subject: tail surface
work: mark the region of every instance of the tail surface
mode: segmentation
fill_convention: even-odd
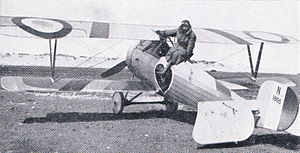
[[[251,110],[258,110],[259,114],[258,115],[259,119],[256,126],[278,131],[285,131],[297,136],[300,136],[300,125],[299,100],[297,94],[293,88],[294,84],[283,82],[271,81],[267,81],[261,85],[261,86],[256,100],[246,101],[248,100],[215,101],[199,102],[197,116],[193,132],[193,137],[195,141],[201,144],[210,144],[242,141],[250,137],[254,129],[255,125],[254,116]]]
[[[258,108],[260,118],[256,126],[266,128],[273,130],[280,131],[286,131],[294,135],[300,136],[300,127],[299,106],[299,101],[298,97],[291,84],[277,82],[275,81],[266,81],[261,87],[258,94],[257,98]]]

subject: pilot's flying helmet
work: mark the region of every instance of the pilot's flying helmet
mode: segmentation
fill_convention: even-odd
[[[186,25],[190,26],[190,22],[188,20],[184,20],[180,23],[182,23],[182,25]]]
[[[183,20],[181,23],[180,29],[185,32],[189,30],[191,27],[190,22],[187,20]]]

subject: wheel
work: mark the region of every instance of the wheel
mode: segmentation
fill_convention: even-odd
[[[175,102],[166,101],[165,104],[166,108],[166,112],[169,113],[174,113],[178,108],[178,104],[179,103]]]
[[[125,100],[124,96],[122,92],[115,92],[113,95],[112,99],[113,103],[113,112],[114,114],[118,114],[122,113],[124,106]]]

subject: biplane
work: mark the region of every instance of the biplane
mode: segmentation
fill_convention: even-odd
[[[115,91],[112,97],[113,109],[114,114],[120,114],[127,105],[136,104],[134,100],[146,91],[153,91],[164,99],[158,103],[164,104],[168,113],[174,113],[178,108],[178,103],[197,108],[197,115],[192,136],[196,142],[202,144],[210,144],[242,141],[250,137],[255,127],[260,127],[278,131],[285,131],[294,135],[300,136],[300,126],[298,80],[294,81],[284,77],[258,78],[258,72],[264,45],[270,43],[283,44],[298,43],[298,39],[275,33],[256,31],[232,31],[207,28],[192,28],[199,37],[196,43],[217,43],[243,45],[247,48],[253,83],[260,86],[256,100],[246,100],[232,90],[232,83],[222,81],[202,69],[195,63],[185,62],[173,67],[164,76],[156,72],[165,67],[166,63],[164,56],[173,44],[171,39],[160,39],[151,29],[168,29],[173,27],[139,25],[80,21],[71,21],[56,19],[29,17],[22,17],[0,16],[0,34],[6,36],[47,39],[49,43],[51,78],[33,78],[6,76],[1,78],[1,87],[7,90],[22,90],[63,91],[68,88],[88,92],[101,92],[105,90]],[[137,44],[128,50],[126,59],[104,72],[98,80],[76,80],[68,78],[56,78],[55,71],[56,52],[58,40],[66,37],[112,39],[121,39],[140,40]],[[106,79],[122,71],[125,67],[139,80],[129,80],[123,81]],[[259,52],[256,65],[254,66],[250,47],[254,44],[260,44]],[[139,91],[136,95],[129,99],[128,92]],[[243,88],[237,84],[234,88]],[[75,83],[77,87],[72,87]]]

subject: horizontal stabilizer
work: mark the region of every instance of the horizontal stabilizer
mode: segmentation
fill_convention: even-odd
[[[292,88],[290,83],[281,83],[273,81],[265,81],[260,88],[257,98],[258,107],[259,113],[260,118],[257,124],[258,127],[261,127],[279,131],[286,131],[296,135],[300,135],[300,127],[293,129],[289,130],[289,128],[294,127],[294,123],[299,125],[299,116],[297,119],[299,108],[299,101],[297,96],[295,92]]]
[[[250,137],[254,129],[254,118],[250,109],[246,108],[236,103],[242,103],[238,101],[214,101],[212,102],[198,102],[198,111],[196,121],[194,126],[193,135],[194,140],[198,143],[203,144],[211,144],[229,142],[233,142],[242,141]]]

